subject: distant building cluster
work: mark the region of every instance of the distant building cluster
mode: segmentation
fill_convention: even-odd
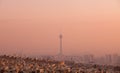
[[[77,56],[63,56],[65,55],[59,56],[60,55],[56,56],[48,56],[50,57],[46,56],[46,57],[47,58],[56,60],[61,61],[61,60],[66,61],[75,61],[73,62],[78,63],[91,64],[96,64],[103,65],[107,65],[120,66],[120,56],[116,54],[112,55],[108,54],[110,55],[106,55],[102,57],[98,57],[100,58],[93,56],[95,55],[91,55]],[[45,57],[45,56],[43,57],[44,59]]]
[[[49,57],[48,59],[46,55],[45,59],[43,58],[38,58],[40,59],[35,58],[23,57],[13,56],[9,56],[3,55],[1,56],[0,57],[0,73],[120,73],[120,66],[103,65],[91,64],[76,63],[73,61],[59,61],[53,60]],[[87,60],[86,58],[88,58],[88,56],[85,56],[85,58]]]

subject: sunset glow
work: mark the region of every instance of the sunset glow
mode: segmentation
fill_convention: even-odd
[[[3,52],[12,54],[18,52],[23,51],[24,54],[37,55],[53,55],[58,54],[59,50],[59,34],[63,33],[63,54],[66,55],[73,55],[90,54],[94,54],[98,56],[100,56],[106,54],[113,54],[115,53],[119,54],[120,52],[120,1],[118,0],[0,0],[0,50],[5,51]]]

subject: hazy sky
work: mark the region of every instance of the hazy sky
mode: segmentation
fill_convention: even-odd
[[[15,53],[15,52],[19,53],[23,50],[24,55],[25,54],[35,55],[42,54],[47,55],[51,54],[54,55],[58,53],[59,51],[59,34],[62,33],[63,35],[63,53],[66,55],[73,55],[90,54],[101,55],[108,54],[112,53],[112,54],[116,53],[120,53],[120,1],[118,0],[0,0],[0,47],[3,53]]]

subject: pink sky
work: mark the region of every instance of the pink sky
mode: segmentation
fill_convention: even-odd
[[[23,49],[23,53],[28,54],[34,55],[35,54],[50,54],[54,55],[58,53],[59,51],[59,38],[58,38],[60,33],[63,33],[63,53],[66,55],[72,55],[91,54],[100,55],[109,54],[120,53],[120,1],[118,0],[0,0],[0,49],[4,49],[5,53],[10,53],[20,52],[22,48]]]

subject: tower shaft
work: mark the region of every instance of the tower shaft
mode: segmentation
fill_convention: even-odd
[[[61,33],[59,37],[60,39],[60,53],[58,54],[62,55],[62,35]]]

